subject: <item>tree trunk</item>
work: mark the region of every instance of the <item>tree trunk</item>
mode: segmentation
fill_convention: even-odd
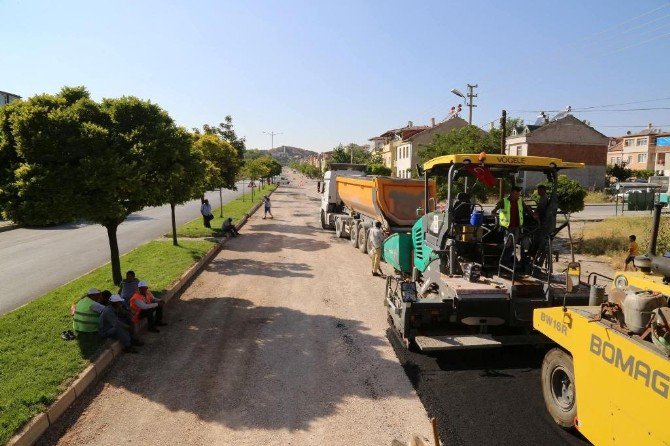
[[[219,190],[220,200],[220,218],[223,218],[223,212],[222,195],[222,189],[220,186]]]
[[[173,244],[174,246],[178,246],[177,235],[176,225],[175,214],[175,205],[174,203],[170,203],[171,211],[172,235],[173,240]]]
[[[107,231],[109,244],[110,248],[110,258],[111,262],[112,270],[113,281],[115,285],[119,285],[122,279],[120,261],[119,251],[117,237],[117,233],[118,223],[112,223],[114,224],[104,225]]]

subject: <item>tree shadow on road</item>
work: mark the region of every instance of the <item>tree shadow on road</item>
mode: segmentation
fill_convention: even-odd
[[[225,249],[229,251],[244,252],[278,252],[284,249],[290,250],[294,249],[304,251],[317,251],[327,249],[330,245],[326,242],[274,233],[269,233],[257,231],[250,233],[244,233],[244,243],[237,243],[233,242],[226,245]]]
[[[310,278],[315,276],[309,272],[313,269],[309,265],[304,263],[282,262],[266,262],[241,258],[243,259],[218,259],[211,262],[206,268],[207,271],[217,272],[221,274],[229,276],[240,275],[254,275],[280,278],[285,277],[291,277]]]
[[[415,398],[412,388],[406,381],[388,378],[402,375],[388,372],[398,366],[396,362],[383,357],[379,348],[387,344],[383,337],[373,336],[360,321],[306,313],[284,307],[258,307],[248,300],[229,297],[201,297],[177,302],[170,306],[167,314],[170,325],[159,334],[147,335],[140,354],[122,356],[97,386],[75,404],[68,414],[53,426],[46,438],[56,439],[64,434],[100,393],[111,387],[131,392],[142,398],[126,397],[124,404],[138,404],[133,410],[150,407],[145,400],[159,404],[174,413],[188,412],[207,422],[215,422],[236,430],[256,429],[273,430],[308,430],[312,421],[337,414],[346,401],[354,399]],[[93,417],[125,416],[117,398],[120,394],[115,390],[109,395],[115,400],[102,406],[95,404]],[[130,418],[125,427],[133,430],[134,422]],[[117,414],[106,413],[120,410]]]
[[[294,223],[290,224],[273,223],[265,224],[260,223],[258,224],[254,224],[249,227],[249,231],[256,232],[275,232],[281,234],[285,234],[312,235],[316,232],[316,228],[312,227],[304,225],[305,226],[299,226]]]

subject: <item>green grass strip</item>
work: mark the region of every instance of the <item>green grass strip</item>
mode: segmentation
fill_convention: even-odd
[[[79,336],[77,340],[66,342],[60,338],[60,332],[73,328],[69,308],[90,286],[117,292],[111,280],[111,266],[108,264],[46,294],[24,306],[0,318],[0,444],[5,444],[12,435],[35,415],[47,408],[100,351],[103,341],[95,334]],[[153,241],[141,246],[121,257],[122,270],[134,269],[140,279],[148,281],[152,290],[162,292],[196,262],[213,246],[213,242],[200,240],[180,240],[180,246],[174,247],[170,241]]]
[[[244,202],[241,196],[223,205],[223,217],[220,217],[221,213],[221,206],[212,212],[215,217],[211,222],[211,229],[204,227],[202,217],[197,218],[178,227],[177,232],[178,237],[197,238],[216,236],[222,225],[223,221],[229,217],[233,217],[233,223],[237,223],[250,209],[254,205],[262,201],[264,195],[275,189],[276,185],[266,185],[255,190],[253,204],[251,201],[251,193],[249,192],[244,194]],[[171,237],[172,233],[167,233],[166,236]]]

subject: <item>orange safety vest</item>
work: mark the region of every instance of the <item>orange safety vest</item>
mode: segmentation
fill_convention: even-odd
[[[139,315],[142,310],[137,304],[137,300],[143,300],[147,304],[152,304],[153,296],[149,290],[145,298],[139,291],[132,296],[129,302],[132,316],[132,320],[135,324],[139,323]]]

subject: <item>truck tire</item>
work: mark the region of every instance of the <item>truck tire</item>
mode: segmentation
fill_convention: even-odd
[[[326,215],[324,210],[321,210],[321,212],[320,216],[322,229],[326,230],[330,229],[331,230],[333,229],[333,225],[326,221]]]
[[[366,254],[367,252],[367,248],[368,230],[365,226],[361,225],[359,228],[358,243],[358,248],[362,253]]]
[[[359,229],[358,222],[354,220],[355,221],[351,222],[350,229],[350,240],[353,247],[356,248],[358,247],[358,235]]]
[[[342,220],[338,218],[335,222],[335,234],[337,238],[345,238],[344,225],[342,221]]]
[[[548,411],[556,423],[565,430],[573,429],[575,420],[577,416],[576,397],[573,361],[571,356],[560,348],[553,348],[545,355],[542,366],[541,375],[542,389],[546,407]]]

